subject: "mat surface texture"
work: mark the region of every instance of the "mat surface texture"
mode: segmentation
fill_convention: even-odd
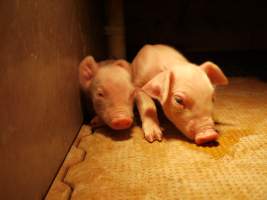
[[[173,126],[165,118],[160,119],[161,125],[165,130],[163,142],[149,143],[145,140],[139,123],[127,131],[113,131],[106,127],[100,128],[92,132],[89,126],[84,125],[76,141],[70,151],[46,198],[51,199],[96,200],[142,200],[215,199],[267,200],[267,83],[251,78],[231,78],[228,87],[217,88],[214,115],[216,123],[216,129],[221,133],[218,142],[205,146],[199,146],[189,141]]]

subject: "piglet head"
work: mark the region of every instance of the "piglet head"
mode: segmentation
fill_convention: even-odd
[[[212,116],[214,91],[213,85],[224,85],[229,82],[217,65],[210,62],[206,62],[199,67],[192,64],[188,64],[185,66],[175,67],[168,71],[164,71],[160,73],[147,83],[143,88],[144,91],[153,98],[157,99],[161,104],[164,112],[167,117],[184,135],[193,140],[198,144],[202,144],[207,142],[216,140],[218,138],[218,134],[214,128],[214,123],[211,116]]]
[[[80,82],[83,89],[88,92],[91,97],[96,114],[109,126],[113,129],[117,129],[116,130],[129,128],[132,124],[133,120],[133,108],[134,92],[134,88],[131,81],[130,68],[129,63],[126,61],[121,59],[119,60],[112,60],[104,61],[96,63],[92,57],[87,57],[81,62],[80,67]]]

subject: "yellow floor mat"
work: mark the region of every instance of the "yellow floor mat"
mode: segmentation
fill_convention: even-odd
[[[267,83],[255,79],[231,78],[229,86],[217,89],[214,117],[216,122],[216,127],[220,133],[219,142],[206,146],[198,146],[184,138],[167,120],[160,119],[165,132],[163,141],[150,144],[143,137],[143,132],[138,125],[126,131],[113,131],[105,127],[97,129],[92,134],[89,126],[84,126],[70,151],[49,192],[46,199],[101,200],[165,200],[188,199],[204,200],[209,199],[237,199],[262,200],[267,199]]]

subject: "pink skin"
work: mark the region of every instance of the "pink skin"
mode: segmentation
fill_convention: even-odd
[[[218,66],[211,62],[206,62],[199,66],[191,63],[178,52],[170,47],[162,45],[145,45],[139,52],[132,63],[134,82],[135,86],[141,88],[145,92],[136,92],[140,96],[148,95],[150,98],[157,99],[161,104],[164,112],[168,119],[186,136],[197,144],[202,144],[218,139],[218,134],[214,128],[214,123],[211,116],[213,108],[214,85],[226,85],[228,80]],[[146,139],[151,142],[155,140],[161,140],[161,132],[159,132],[159,126],[156,113],[156,109],[152,101],[148,100],[148,97],[137,98],[137,104],[143,125]],[[151,122],[152,115],[153,126],[158,128],[148,130],[146,126],[148,120]],[[149,115],[145,114],[150,110]]]
[[[133,85],[131,81],[130,68],[129,63],[124,60],[112,60],[104,61],[97,63],[92,56],[87,56],[81,63],[79,68],[79,72],[80,83],[83,90],[90,95],[97,116],[91,120],[91,125],[96,127],[101,125],[106,124],[113,129],[118,130],[125,129],[129,128],[132,124],[133,120],[133,109],[134,93],[134,89]]]

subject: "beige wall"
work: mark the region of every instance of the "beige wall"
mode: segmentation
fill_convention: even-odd
[[[81,125],[82,118],[77,77],[77,66],[82,57],[89,53],[100,58],[105,57],[104,40],[100,12],[101,6],[96,2],[81,0],[60,0],[56,1],[34,0],[22,1],[18,0],[0,1],[0,114],[0,199],[41,199],[45,194],[65,155]]]

